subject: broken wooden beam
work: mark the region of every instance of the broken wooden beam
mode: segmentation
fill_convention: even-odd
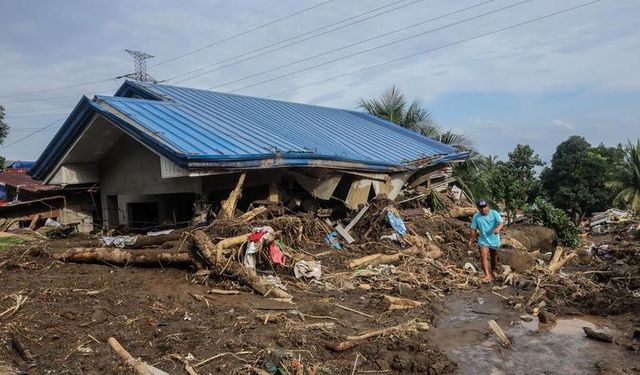
[[[246,176],[246,173],[242,173],[239,177],[238,181],[235,188],[231,191],[227,199],[222,202],[221,208],[219,212],[219,217],[233,217],[236,209],[237,203],[241,196],[242,190]]]
[[[490,327],[496,336],[503,347],[508,348],[511,346],[511,342],[504,332],[500,327],[495,320],[489,320],[488,323]]]

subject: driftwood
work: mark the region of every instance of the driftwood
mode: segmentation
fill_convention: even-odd
[[[576,253],[572,253],[563,258],[562,259],[563,251],[563,247],[558,246],[555,251],[551,261],[550,261],[548,269],[550,273],[554,273],[561,269],[568,261],[576,257],[577,255]]]
[[[193,264],[192,255],[187,252],[177,252],[158,250],[130,250],[115,248],[74,248],[61,253],[56,253],[52,254],[53,258],[63,262],[86,263],[105,263],[117,265],[134,265],[145,266],[162,265],[185,266]]]
[[[358,335],[351,336],[347,336],[345,340],[336,344],[328,345],[326,346],[330,349],[338,352],[350,349],[356,346],[358,341],[391,333],[400,332],[400,333],[405,332],[426,331],[430,328],[427,323],[415,321],[410,321],[410,322],[386,328],[372,330],[364,332]]]
[[[374,266],[382,264],[392,264],[397,262],[407,256],[418,255],[422,255],[426,258],[431,259],[436,259],[442,256],[442,252],[436,245],[430,244],[426,252],[415,246],[397,253],[395,254],[384,254],[378,253],[355,259],[351,260],[349,263],[349,268],[355,268],[363,266]]]
[[[114,337],[110,337],[107,342],[110,346],[116,353],[122,359],[130,366],[132,367],[136,374],[141,375],[152,375],[152,373],[147,367],[144,362],[138,359],[133,358],[130,353],[126,351]]]
[[[508,348],[512,345],[510,340],[503,331],[500,327],[495,320],[489,320],[488,323],[490,327],[493,331],[503,347]]]
[[[390,296],[388,295],[384,295],[385,300],[390,303],[389,310],[393,310],[408,309],[421,306],[423,302],[403,298]]]
[[[247,212],[240,216],[240,219],[245,222],[248,222],[252,220],[257,216],[262,214],[268,211],[269,209],[265,206],[260,206],[256,208],[255,208],[250,211]]]
[[[221,208],[218,216],[223,218],[226,217],[233,217],[236,207],[237,203],[241,196],[242,190],[246,176],[246,174],[242,173],[239,178],[236,187],[232,190],[227,199],[222,202]]]
[[[227,247],[236,246],[245,242],[248,235],[238,236],[221,241],[215,246],[209,237],[202,231],[196,231],[193,235],[196,246],[204,260],[211,266],[215,273],[220,275],[224,272],[231,274],[232,276],[249,286],[255,291],[264,296],[269,296],[277,298],[285,298],[289,299],[293,297],[283,290],[273,285],[264,278],[260,277],[249,271],[244,269],[238,262],[232,259],[227,261],[223,259],[222,251]]]
[[[460,207],[456,206],[449,211],[449,212],[452,217],[457,218],[464,218],[473,216],[477,210],[475,207]]]
[[[38,212],[33,218],[28,228],[28,229],[33,230],[35,230],[38,222],[41,216]]]

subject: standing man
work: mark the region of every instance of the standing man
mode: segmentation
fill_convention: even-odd
[[[495,210],[491,209],[488,203],[484,200],[479,200],[476,204],[478,210],[473,217],[471,223],[470,239],[468,244],[471,248],[476,240],[476,238],[480,254],[482,267],[485,274],[482,282],[489,282],[496,276],[497,260],[497,253],[501,244],[499,234],[504,225],[501,215]]]

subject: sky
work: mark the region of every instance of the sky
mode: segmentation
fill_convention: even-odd
[[[112,95],[123,82],[119,77],[134,71],[133,60],[123,49],[140,50],[155,56],[147,61],[148,73],[158,80],[177,85],[356,110],[360,99],[376,97],[395,84],[409,101],[420,100],[441,127],[469,135],[480,153],[497,155],[502,161],[517,144],[529,144],[545,160],[550,160],[556,146],[573,134],[584,136],[590,143],[614,146],[640,137],[640,28],[640,3],[636,0],[603,0],[571,10],[592,0],[318,0],[226,1],[112,0],[108,2],[24,0],[4,2],[0,16],[0,105],[4,105],[11,132],[0,149],[0,154],[10,160],[36,160],[82,95]]]

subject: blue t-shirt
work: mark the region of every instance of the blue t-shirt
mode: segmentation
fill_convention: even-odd
[[[479,212],[476,212],[473,217],[471,223],[471,228],[478,231],[478,244],[481,246],[485,246],[496,249],[500,248],[501,243],[500,240],[500,236],[493,233],[496,227],[503,221],[501,215],[496,211],[492,209],[487,215],[483,215]]]

